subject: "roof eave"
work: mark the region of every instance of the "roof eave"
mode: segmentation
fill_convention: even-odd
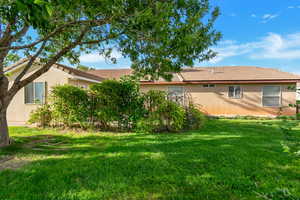
[[[159,82],[145,81],[141,81],[141,84],[144,85],[179,85],[198,84],[251,84],[270,83],[295,83],[300,82],[300,79],[267,79],[265,80],[211,80],[195,81],[191,81],[173,82]]]

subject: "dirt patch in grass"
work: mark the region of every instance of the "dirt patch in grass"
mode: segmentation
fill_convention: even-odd
[[[55,136],[51,135],[42,135],[40,136],[30,138],[33,139],[29,142],[23,145],[23,148],[28,149],[30,149],[36,151],[42,151],[46,150],[55,151],[65,151],[70,149],[63,146],[66,145],[66,141],[62,141],[59,139],[55,138]]]
[[[52,135],[42,135],[38,137],[34,136],[31,137],[34,138],[36,137],[38,139],[34,139],[28,143],[24,144],[23,147],[26,148],[31,148],[41,143],[49,143],[51,141],[55,140]],[[28,138],[30,138],[29,136]]]
[[[0,161],[0,171],[7,169],[11,169],[14,170],[18,169],[31,162],[31,160],[24,158],[20,158],[13,156],[7,156],[3,158]]]

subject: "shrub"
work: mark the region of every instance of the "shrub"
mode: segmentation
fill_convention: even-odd
[[[160,124],[159,131],[175,131],[175,132],[183,129],[185,118],[185,112],[184,108],[177,104],[177,103],[167,100],[164,103],[159,106],[156,112],[153,113],[160,119]]]
[[[204,114],[193,104],[192,103],[186,108],[185,115],[186,115],[185,120],[185,129],[188,130],[196,130],[201,128],[204,124],[206,120],[206,118]]]
[[[144,95],[144,105],[146,112],[144,118],[138,121],[136,130],[140,132],[157,132],[168,131],[175,132],[183,129],[184,124],[185,114],[184,108],[174,102],[167,100],[165,92],[157,91],[150,91]]]
[[[140,95],[138,82],[133,79],[128,77],[120,80],[122,81],[110,80],[106,80],[101,83],[92,85],[91,88],[91,93],[93,97],[95,106],[94,113],[96,119],[100,121],[104,126],[109,127],[113,122],[117,122],[118,128],[127,130],[132,128],[136,126],[136,122],[142,117],[143,111],[143,101]]]
[[[31,112],[29,121],[28,122],[28,123],[33,124],[37,124],[37,126],[45,128],[46,127],[50,126],[52,119],[52,113],[50,105],[46,104],[43,105],[39,107],[35,110]]]
[[[143,93],[143,98],[145,109],[148,112],[153,112],[157,110],[159,106],[165,102],[167,97],[167,93],[163,91],[153,90],[151,90],[144,94]]]
[[[89,119],[91,115],[91,106],[90,99],[86,90],[74,86],[68,85],[64,85],[62,86],[58,86],[54,87],[52,93],[53,115],[57,123],[62,123],[66,126],[72,127],[75,124],[79,124],[81,128],[84,128]]]

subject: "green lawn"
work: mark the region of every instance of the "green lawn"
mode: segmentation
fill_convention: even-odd
[[[211,120],[201,131],[176,134],[90,133],[69,133],[18,127],[13,127],[9,130],[17,143],[6,149],[0,150],[0,157],[14,156],[12,160],[0,164],[0,200],[67,200],[134,199],[206,199],[219,200],[264,199],[300,199],[300,160],[284,152],[281,143],[283,139],[283,135],[277,125],[280,121],[215,120]],[[300,130],[296,130],[292,133],[300,136]]]

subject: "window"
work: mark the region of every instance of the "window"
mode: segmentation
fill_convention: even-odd
[[[184,89],[183,87],[173,86],[168,88],[168,98],[173,101],[182,105],[183,105],[184,101]]]
[[[214,88],[216,86],[213,84],[204,84],[203,87],[206,88]]]
[[[241,87],[239,86],[229,86],[229,90],[228,95],[229,98],[241,98],[242,94],[241,96]]]
[[[45,102],[45,91],[46,83],[44,82],[33,82],[35,83],[31,83],[26,86],[25,87],[25,104],[41,104]]]
[[[264,86],[263,88],[262,99],[262,103],[264,107],[279,107],[281,104],[281,87],[279,86]]]

